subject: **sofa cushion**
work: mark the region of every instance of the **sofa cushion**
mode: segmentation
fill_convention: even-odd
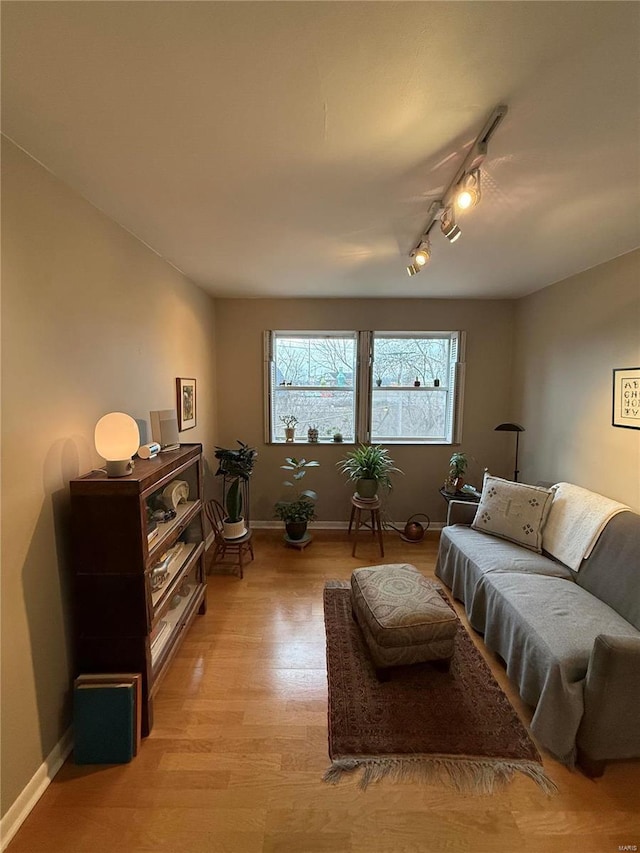
[[[531,725],[532,733],[562,761],[573,763],[576,736],[584,710],[583,689],[589,661],[596,637],[602,634],[637,637],[638,631],[611,608],[575,583],[558,578],[538,575],[494,572],[486,576],[485,590],[487,615],[484,640],[488,647],[499,654],[507,662],[507,672],[517,685],[524,701],[536,708]]]
[[[574,575],[568,568],[547,557],[522,548],[517,544],[488,535],[464,525],[455,525],[442,529],[435,574],[451,588],[453,596],[465,604],[465,609],[471,625],[480,632],[484,632],[485,615],[484,576],[490,572],[512,572],[542,574],[574,581]]]
[[[540,554],[542,545],[542,532],[551,504],[553,494],[551,490],[536,486],[512,482],[485,474],[482,495],[472,527],[485,533],[515,542]]]

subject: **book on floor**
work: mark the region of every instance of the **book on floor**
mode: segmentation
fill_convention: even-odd
[[[75,680],[73,685],[78,686],[83,684],[100,683],[116,684],[121,683],[131,683],[134,687],[134,709],[135,713],[134,717],[135,721],[134,755],[137,755],[140,748],[141,740],[142,718],[142,675],[139,673],[88,673],[78,676]]]
[[[135,699],[136,687],[132,682],[110,683],[78,683],[74,688],[74,759],[77,764],[113,764],[130,762],[134,755],[136,746],[136,720]]]

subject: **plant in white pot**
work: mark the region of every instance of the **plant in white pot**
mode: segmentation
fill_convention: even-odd
[[[286,535],[290,540],[297,541],[304,539],[307,531],[308,522],[315,518],[315,502],[317,498],[316,492],[312,490],[301,490],[291,501],[278,501],[275,505],[275,516],[285,522]],[[291,471],[292,480],[284,480],[284,486],[288,488],[295,488],[305,476],[308,468],[319,466],[319,462],[291,457],[286,457],[286,464],[281,466],[282,470]]]
[[[245,525],[245,520],[242,515],[243,501],[242,491],[240,490],[241,480],[238,476],[232,483],[227,492],[225,506],[227,514],[223,521],[223,535],[225,539],[234,539],[244,536],[247,531]]]
[[[293,415],[284,415],[280,416],[280,420],[285,426],[285,443],[291,443],[294,441],[295,433],[295,428],[298,423],[298,419]]]
[[[392,487],[391,475],[404,473],[396,467],[387,449],[379,445],[367,445],[361,444],[353,450],[348,452],[345,458],[337,463],[341,471],[346,474],[351,481],[355,483],[357,496],[364,499],[371,499],[376,497],[380,485],[389,491]]]

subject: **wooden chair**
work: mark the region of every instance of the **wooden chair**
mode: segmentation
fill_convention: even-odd
[[[223,535],[223,522],[226,514],[222,505],[217,500],[213,499],[205,503],[205,512],[214,532],[214,542],[213,563],[223,560],[227,551],[238,553],[238,562],[240,570],[240,578],[243,578],[243,557],[246,552],[250,553],[252,560],[254,556],[252,541],[252,533],[250,529],[241,537],[234,539],[225,539]]]

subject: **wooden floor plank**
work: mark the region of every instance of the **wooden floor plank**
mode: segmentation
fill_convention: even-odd
[[[333,787],[320,781],[327,764],[327,691],[322,591],[326,579],[348,580],[353,568],[386,562],[413,562],[427,577],[433,577],[438,537],[431,530],[418,546],[402,542],[397,534],[385,536],[385,559],[381,560],[376,546],[363,537],[354,560],[346,533],[315,531],[313,544],[302,553],[285,547],[279,531],[254,532],[256,559],[246,566],[244,581],[230,574],[210,574],[208,613],[195,621],[156,697],[154,729],[131,764],[101,768],[77,767],[68,760],[11,843],[8,853],[227,853],[282,851],[289,853],[445,853],[565,853],[569,849],[587,853],[616,853],[621,845],[640,845],[640,761],[612,762],[601,779],[593,781],[562,766],[544,753],[545,770],[561,789],[556,797],[547,797],[529,779],[517,778],[492,796],[463,796],[448,788],[385,780],[363,792],[352,777]],[[531,720],[531,710],[520,701],[499,660],[485,651],[480,637],[471,635],[525,724]],[[461,606],[455,606],[466,625]]]

